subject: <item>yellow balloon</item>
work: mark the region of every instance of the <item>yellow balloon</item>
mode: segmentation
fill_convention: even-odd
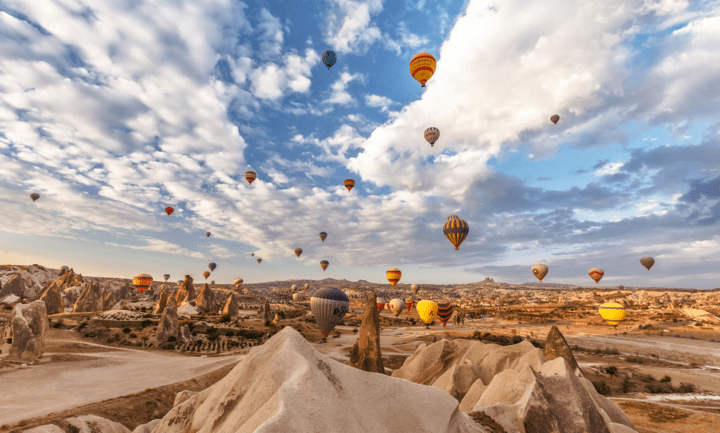
[[[421,87],[425,87],[426,81],[430,79],[434,73],[436,66],[436,60],[432,54],[426,52],[422,52],[415,55],[412,59],[409,66],[410,72],[414,79],[421,83]]]
[[[626,316],[626,311],[625,307],[617,303],[608,302],[603,304],[599,307],[599,313],[604,320],[610,325],[617,326],[621,322],[625,320]]]
[[[428,325],[433,323],[434,319],[437,315],[438,309],[438,305],[434,302],[430,300],[422,300],[417,303],[416,308],[418,312],[419,317],[424,323]]]

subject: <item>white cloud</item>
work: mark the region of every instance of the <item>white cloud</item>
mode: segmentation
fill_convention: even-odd
[[[261,58],[268,60],[276,57],[280,55],[283,42],[283,30],[279,19],[271,14],[268,9],[262,8],[259,15],[259,19],[258,30],[262,32],[259,38],[260,42],[260,47],[259,54]]]
[[[311,82],[309,78],[313,66],[319,62],[319,56],[313,49],[307,49],[304,57],[294,54],[287,54],[284,59],[284,67],[272,63],[264,65],[252,71],[249,75],[252,84],[253,94],[259,98],[273,101],[278,100],[290,92],[305,93],[309,91]]]
[[[422,37],[409,31],[405,22],[401,21],[396,28],[396,32],[399,36],[399,40],[392,39],[389,34],[386,33],[383,38],[383,42],[388,49],[395,51],[398,56],[401,55],[402,48],[406,47],[411,48],[416,48],[422,45],[428,44],[430,40],[426,37]]]
[[[326,37],[326,41],[332,45],[334,51],[340,54],[351,53],[357,53],[364,54],[373,43],[381,38],[381,32],[379,28],[372,24],[372,16],[382,11],[382,0],[326,0],[329,6],[328,11],[328,29]]]
[[[345,71],[340,74],[340,78],[331,85],[329,97],[323,101],[323,104],[348,105],[358,103],[347,90],[348,84],[352,81],[357,80],[364,81],[364,77],[360,74],[351,74]]]
[[[624,163],[622,162],[617,162],[615,163],[609,163],[600,169],[596,170],[594,173],[595,176],[601,176],[613,174],[617,173]]]
[[[389,98],[382,96],[371,94],[369,95],[365,95],[366,105],[373,107],[380,107],[382,112],[388,111],[388,107],[392,105],[397,104]]]

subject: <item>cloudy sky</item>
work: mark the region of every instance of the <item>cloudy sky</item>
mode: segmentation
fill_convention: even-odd
[[[530,265],[544,262],[550,269],[545,282],[596,286],[586,272],[596,266],[606,271],[599,286],[720,287],[720,1],[667,0],[421,1],[345,0],[307,1],[169,0],[1,0],[0,7],[0,263],[69,266],[86,275],[131,278],[135,273],[170,274],[173,281],[190,272],[198,281],[210,261],[219,265],[210,278],[225,284],[240,276],[248,282],[327,277],[383,283],[388,267],[402,269],[401,283],[467,284],[489,277],[512,284],[533,281]],[[424,89],[409,73],[409,59],[424,50],[437,57],[437,70]],[[458,252],[444,236],[441,227],[451,213],[467,220],[471,231]],[[338,61],[329,71],[321,62],[321,53],[328,48],[337,53]],[[434,148],[423,139],[424,129],[434,126],[442,133]],[[638,263],[641,256],[654,256],[656,264],[649,272]],[[259,178],[250,186],[244,177],[245,170],[255,170]],[[358,182],[350,193],[342,185],[347,177]],[[35,191],[42,197],[34,203],[28,196]],[[548,118],[559,113],[557,126]],[[321,259],[331,263],[323,273]]]

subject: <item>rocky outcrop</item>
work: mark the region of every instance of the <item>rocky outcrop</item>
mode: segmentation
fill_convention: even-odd
[[[67,423],[75,427],[74,431],[78,431],[80,433],[131,433],[130,430],[120,423],[95,415],[84,415],[65,419]]]
[[[195,391],[188,390],[184,390],[177,393],[174,402],[173,407],[175,407],[181,404],[191,397],[197,394],[199,392]]]
[[[234,319],[238,317],[239,313],[238,304],[234,294],[230,294],[222,310],[222,315],[226,315]]]
[[[180,285],[174,297],[176,301],[177,306],[180,307],[189,303],[195,301],[196,297],[194,289],[193,280],[190,275],[185,275],[184,281]]]
[[[17,304],[11,313],[3,329],[2,336],[2,354],[8,354],[6,360],[13,361],[34,362],[40,359],[45,349],[45,341],[49,328],[45,302],[37,300],[29,304]]]
[[[14,295],[23,299],[26,288],[24,280],[21,277],[19,273],[18,273],[9,280],[0,290],[0,301],[8,296]]]
[[[362,322],[358,337],[356,342],[350,350],[350,358],[349,365],[368,372],[385,373],[381,355],[380,340],[379,311],[377,307],[377,302],[376,293],[372,292],[368,297],[363,315]]]
[[[271,322],[271,308],[268,300],[266,298],[263,303],[260,307],[256,316],[260,319],[264,326],[268,326]]]
[[[169,292],[170,291],[166,288],[161,291],[161,292],[154,308],[153,313],[154,314],[161,314],[162,312],[165,308],[167,304],[168,300],[170,296]]]
[[[174,337],[177,338],[178,332],[178,323],[177,304],[174,298],[170,298],[168,301],[158,324],[156,336],[156,343],[161,344],[167,342],[170,337]]]
[[[47,315],[59,314],[64,312],[64,306],[61,293],[60,288],[56,283],[51,283],[45,290],[41,295],[39,300],[44,302],[46,305],[46,311]]]
[[[155,419],[145,424],[140,425],[135,428],[132,433],[152,433],[156,426],[160,423],[161,419]]]
[[[553,325],[546,339],[544,349],[544,354],[547,360],[553,360],[557,358],[564,358],[575,374],[582,377],[582,373],[577,363],[569,346],[557,326]]]
[[[181,343],[189,343],[193,341],[193,338],[190,332],[189,326],[187,324],[180,328],[177,338],[177,341]]]
[[[480,433],[482,429],[465,414],[457,410],[457,401],[441,390],[362,371],[339,362],[319,352],[294,329],[286,327],[266,342],[246,355],[226,377],[171,409],[152,433],[177,433],[198,430],[212,432],[278,432],[349,433],[417,431],[439,433]],[[308,389],[313,390],[312,398],[308,398]]]
[[[98,283],[92,282],[87,282],[84,290],[80,296],[75,302],[73,309],[73,312],[91,312],[102,311],[103,300],[102,291]]]
[[[113,290],[110,285],[106,285],[103,294],[102,310],[106,310],[111,309],[117,304],[122,301],[129,300],[132,293],[135,289],[128,284],[125,284],[116,290]]]
[[[207,283],[205,283],[196,299],[196,305],[197,309],[201,312],[212,314],[216,314],[219,309],[215,295],[213,291]]]

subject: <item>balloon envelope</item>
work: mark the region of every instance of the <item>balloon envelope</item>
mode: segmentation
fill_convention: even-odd
[[[68,271],[69,269],[69,267],[64,265],[60,267],[60,270],[63,271]]]
[[[419,317],[424,323],[428,325],[432,323],[438,311],[438,305],[434,302],[430,300],[422,300],[417,303],[416,308],[418,312]]]
[[[324,242],[324,241],[327,237],[327,233],[325,232],[321,232],[319,235],[322,241]]]
[[[154,279],[148,274],[142,273],[143,274],[138,274],[133,277],[132,284],[140,293],[143,293],[146,289],[150,287]]]
[[[411,290],[414,295],[417,295],[419,288],[417,284],[412,284],[411,286]]]
[[[436,60],[432,54],[425,52],[420,52],[412,58],[409,66],[410,72],[414,79],[421,83],[421,87],[425,87],[425,83],[431,78],[434,73],[436,66]]]
[[[557,124],[558,120],[559,122],[560,116],[556,114],[554,115],[552,115],[550,119],[554,124]]]
[[[212,262],[211,264],[210,262],[208,266],[211,271],[214,271],[217,265],[215,264],[217,263]]]
[[[624,321],[626,316],[626,312],[625,307],[619,304],[610,302],[602,304],[599,308],[599,313],[604,320],[610,325],[617,326],[620,322]]]
[[[336,63],[337,57],[335,53],[331,50],[327,50],[322,53],[322,61],[324,65],[328,68],[328,70]]]
[[[294,252],[295,252],[296,256],[298,257],[302,254],[303,250],[300,248],[296,248]]]
[[[440,135],[440,131],[436,128],[435,127],[431,127],[426,129],[424,133],[424,137],[431,145],[431,147],[433,147],[435,142],[437,141]]]
[[[408,314],[409,314],[413,306],[415,301],[411,298],[406,298],[405,301],[406,307]]]
[[[649,270],[653,266],[655,262],[654,258],[650,257],[642,257],[640,260],[641,264]]]
[[[257,261],[259,263],[261,263],[262,259],[263,258],[258,258]]]
[[[345,293],[335,288],[323,288],[316,291],[313,295],[310,301],[311,309],[319,329],[323,336],[327,337],[334,328],[342,319],[347,312],[349,307],[349,299]]]
[[[299,301],[303,300],[304,296],[300,293],[294,293],[292,297],[294,301],[298,302]]]
[[[344,181],[344,185],[348,190],[349,192],[355,185],[355,181],[352,179],[347,179]]]
[[[320,265],[324,271],[328,267],[329,263],[327,260],[324,260],[320,262]]]
[[[31,195],[30,193],[30,196],[33,202],[40,198],[40,195],[36,193],[32,193]]]
[[[174,211],[174,208],[172,207],[166,207],[165,210],[167,214],[167,215],[171,215]]]
[[[233,283],[236,285],[242,284],[243,283],[243,279],[241,278],[238,278],[234,279]]]
[[[399,299],[395,298],[397,299],[392,299],[389,304],[391,310],[396,317],[402,312],[405,307],[405,302],[401,299]]]
[[[385,303],[386,303],[384,299],[385,298],[377,297],[376,300],[379,311],[380,310],[384,309]]]
[[[459,246],[466,238],[469,232],[469,224],[455,215],[449,215],[443,228],[443,232],[448,240],[455,246],[455,250],[459,250]]]
[[[304,286],[305,289],[307,290],[309,288],[309,284],[306,283]]]
[[[600,279],[603,277],[604,273],[602,269],[598,268],[591,268],[588,273],[592,279],[596,281],[596,283],[599,283]]]
[[[166,282],[170,277],[170,274],[164,274],[163,277]]]
[[[546,265],[542,264],[536,264],[531,267],[531,271],[542,283],[542,279],[546,276],[548,272],[548,268]]]
[[[211,280],[210,283],[210,285],[215,285],[215,280]]]
[[[206,237],[210,237],[211,233],[212,232],[207,231],[206,233]]]
[[[397,284],[401,277],[401,271],[397,268],[391,268],[386,271],[386,277],[393,287]]]
[[[210,275],[211,273],[208,271],[204,271],[206,272],[202,272],[204,273],[202,274],[205,278],[206,280]]]
[[[438,305],[437,316],[439,319],[445,328],[446,323],[453,314],[453,306],[448,302],[440,302],[436,304]]]
[[[251,184],[257,177],[257,173],[251,170],[250,170],[245,173],[245,177],[249,184]]]
[[[291,287],[291,291],[294,293],[297,289],[297,285],[293,284]]]

